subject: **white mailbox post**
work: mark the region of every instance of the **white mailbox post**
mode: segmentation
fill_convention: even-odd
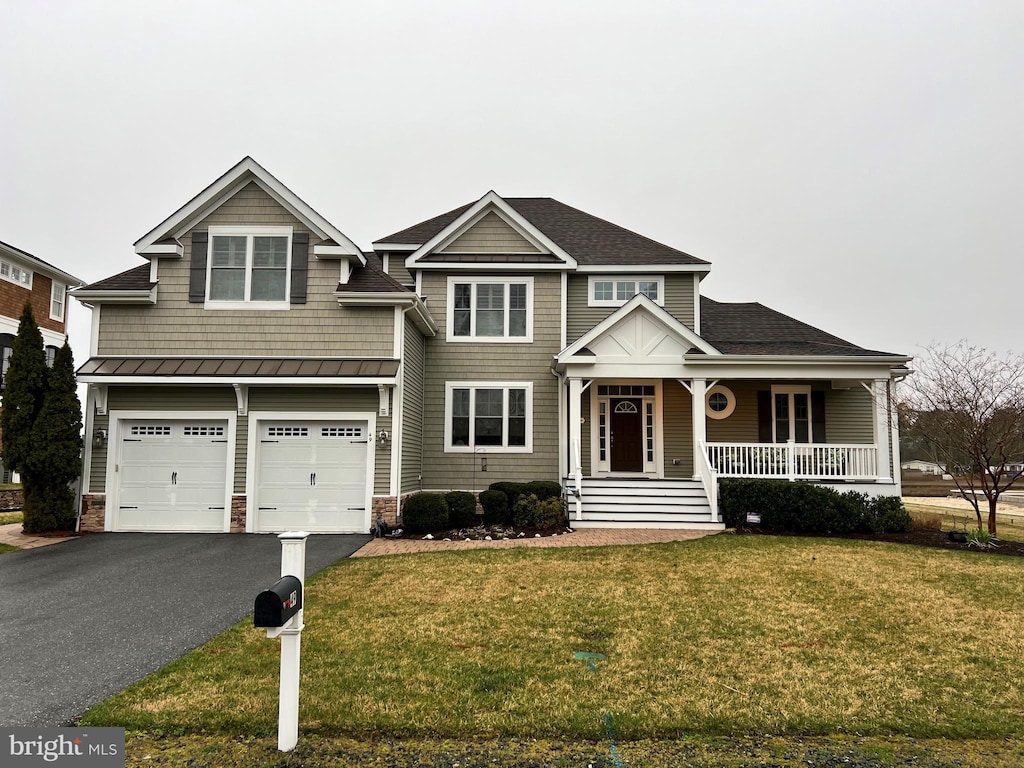
[[[309,534],[303,531],[282,533],[278,536],[282,544],[281,581],[257,597],[254,619],[257,626],[265,626],[268,638],[281,637],[279,705],[278,750],[284,752],[291,751],[297,745],[300,668],[301,634],[304,627],[303,617],[305,564],[305,545]],[[282,622],[275,622],[272,616],[287,616],[297,603],[299,607],[295,613]]]

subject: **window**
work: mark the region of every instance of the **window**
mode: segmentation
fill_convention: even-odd
[[[64,284],[54,281],[51,283],[51,295],[50,318],[57,321],[64,321],[65,292],[66,288]]]
[[[0,355],[2,355],[2,369],[0,369],[0,390],[6,385],[6,377],[10,364],[11,356],[13,352],[12,341],[4,341],[2,347],[0,347]]]
[[[47,367],[52,369],[58,348],[52,345],[48,345],[44,347],[45,359]]]
[[[588,306],[621,306],[627,302],[639,293],[644,295],[659,305],[664,306],[664,278],[660,276],[639,276],[635,277],[619,276],[592,276],[589,280],[589,289]]]
[[[236,308],[243,304],[249,308],[287,308],[290,284],[291,227],[255,227],[249,228],[211,227],[209,234],[207,305]]]
[[[810,443],[811,421],[811,387],[801,386],[772,386],[773,441],[781,443],[792,441],[800,443]]]
[[[736,405],[736,399],[734,393],[726,387],[721,385],[715,385],[708,390],[705,410],[707,417],[718,420],[727,418],[734,412]]]
[[[32,284],[33,272],[6,261],[0,261],[0,278],[24,287],[31,288]]]
[[[477,450],[497,452],[532,452],[532,383],[449,382],[446,386],[445,452],[471,452]]]
[[[504,278],[448,278],[448,341],[532,342],[532,301],[533,281],[532,277],[517,279]]]

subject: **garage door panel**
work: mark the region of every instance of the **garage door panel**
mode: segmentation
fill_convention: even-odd
[[[120,461],[118,467],[119,491],[115,530],[150,531],[224,531],[228,449],[226,421],[184,420],[153,420],[142,422],[125,422],[121,428],[122,440]]]
[[[268,422],[262,424],[257,479],[257,528],[262,531],[304,530],[343,532],[363,531],[366,527],[365,516],[366,471],[369,440],[366,422],[309,422]]]

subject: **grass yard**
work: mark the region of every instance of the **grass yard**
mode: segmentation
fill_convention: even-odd
[[[977,518],[974,509],[955,506],[956,499],[949,505],[905,502],[904,506],[916,522],[928,521],[930,525],[946,530],[966,528],[969,530],[977,528]],[[1024,541],[1024,515],[1008,515],[997,513],[998,538],[1015,541]],[[987,506],[982,506],[983,526],[987,528]]]
[[[7,512],[5,513],[0,513],[0,525],[4,525],[23,522],[23,512]]]
[[[607,740],[610,726],[619,740],[769,736],[791,738],[822,735],[1019,740],[1024,733],[1024,572],[1019,559],[856,541],[785,537],[718,535],[691,542],[635,547],[477,551],[347,560],[311,580],[308,586],[300,719],[302,736],[377,740],[398,738]],[[151,734],[220,734],[225,740],[276,733],[278,643],[250,626],[239,625],[203,647],[87,712],[83,725],[118,725]],[[606,654],[592,665],[573,658],[576,650]]]
[[[19,548],[12,546],[6,544],[0,543],[0,554],[4,554],[10,552],[17,551]]]

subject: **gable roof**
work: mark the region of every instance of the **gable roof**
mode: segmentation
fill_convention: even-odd
[[[325,255],[337,258],[351,258],[363,264],[365,260],[358,246],[248,155],[135,243],[135,252],[146,257],[173,255],[178,246],[175,239],[250,182],[254,182],[326,242],[314,248],[314,255]]]
[[[501,201],[577,262],[580,267],[668,265],[685,265],[697,268],[711,266],[708,262],[565,204],[553,198],[539,197],[498,197]],[[464,205],[375,241],[374,246],[379,250],[414,250],[422,247],[450,227],[487,197],[480,201]]]
[[[129,290],[148,291],[156,284],[150,280],[151,269],[147,263],[80,288],[76,293],[82,293],[96,291],[124,291]]]
[[[899,356],[892,353],[866,349],[758,303],[722,303],[701,295],[700,300],[700,317],[701,336],[723,353],[729,355],[841,356]]]
[[[72,275],[25,251],[4,242],[0,241],[0,254],[5,253],[12,257],[19,258],[32,266],[33,270],[41,272],[52,278],[58,278],[72,286],[81,285],[84,281]]]
[[[411,294],[412,292],[392,277],[384,273],[380,258],[376,253],[363,253],[367,264],[353,268],[347,283],[339,285],[338,290],[349,292],[364,292],[381,293],[385,292]]]

